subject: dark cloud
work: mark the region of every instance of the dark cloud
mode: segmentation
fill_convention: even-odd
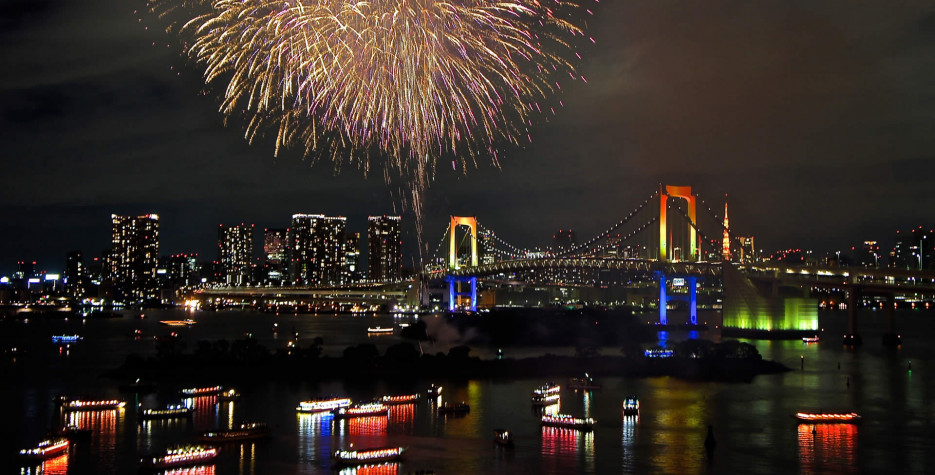
[[[557,110],[530,129],[532,142],[521,147],[504,147],[499,170],[482,161],[465,175],[441,162],[426,203],[426,241],[434,248],[451,214],[477,215],[482,223],[516,245],[546,245],[556,229],[573,228],[582,239],[601,231],[641,203],[660,183],[693,185],[713,209],[721,207],[724,192],[730,194],[732,223],[739,233],[755,235],[762,248],[844,249],[867,238],[887,243],[897,228],[932,223],[935,137],[931,132],[935,116],[935,13],[927,1],[714,1],[638,0],[595,3],[587,32],[596,42],[581,45],[583,81],[564,83],[562,94],[546,105]],[[213,97],[152,18],[140,13],[141,3],[8,1],[0,11],[0,65],[0,204],[1,274],[8,272],[17,258],[37,259],[49,269],[60,269],[67,250],[82,249],[92,256],[108,245],[109,214],[158,212],[162,219],[163,251],[213,253],[216,224],[244,221],[263,227],[285,227],[294,212],[317,212],[348,216],[353,230],[364,231],[368,214],[400,213],[400,183],[385,185],[379,171],[368,177],[350,167],[337,174],[327,160],[314,165],[293,150],[273,159],[270,139],[247,146],[238,127],[224,128]],[[415,255],[410,226],[408,256]]]

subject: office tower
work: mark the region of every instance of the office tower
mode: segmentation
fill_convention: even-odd
[[[201,283],[200,267],[197,262],[198,254],[194,253],[188,254],[183,253],[160,257],[160,271],[165,270],[164,280],[167,286],[172,287],[194,287]]]
[[[66,256],[66,263],[64,275],[65,281],[65,287],[67,295],[72,298],[79,298],[83,297],[83,282],[86,278],[86,274],[83,263],[81,251],[76,250],[68,253]]]
[[[881,259],[880,247],[877,241],[864,241],[861,251],[858,253],[857,260],[861,267],[870,268],[879,268]]]
[[[735,238],[738,240],[739,244],[740,261],[744,263],[750,263],[758,261],[758,255],[755,249],[753,236],[739,236]]]
[[[224,281],[227,285],[238,286],[245,285],[251,282],[253,253],[253,237],[254,225],[246,225],[242,223],[238,225],[230,226],[219,225],[218,238],[218,257]]]
[[[287,258],[289,229],[270,229],[266,228],[264,232],[264,278],[267,282],[280,283],[285,279],[286,270],[285,266]]]
[[[368,279],[372,281],[393,282],[401,280],[402,276],[402,248],[400,222],[401,224],[401,216],[383,216],[369,216],[368,221]]]
[[[130,304],[138,304],[157,298],[157,292],[155,275],[159,250],[159,217],[155,213],[135,217],[112,214],[112,246],[108,256],[108,276],[113,285],[115,301]]]
[[[291,280],[300,285],[344,285],[348,279],[345,264],[345,247],[346,217],[328,217],[323,215],[303,214],[293,214],[290,242],[291,246]]]

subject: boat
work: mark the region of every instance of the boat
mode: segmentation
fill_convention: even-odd
[[[140,460],[141,466],[145,469],[150,469],[159,470],[163,469],[196,465],[207,463],[217,458],[218,448],[199,445],[187,445],[183,446],[167,449],[165,454],[157,456],[151,456]]]
[[[535,406],[546,406],[556,404],[560,401],[560,386],[550,382],[538,387],[532,392],[531,403]]]
[[[597,389],[601,389],[601,384],[596,382],[593,378],[588,375],[586,372],[583,377],[577,378],[571,378],[569,385],[570,389],[579,389],[586,390]]]
[[[798,412],[793,416],[801,423],[856,423],[860,421],[862,417],[855,412],[843,413],[834,413],[820,412],[814,413]]]
[[[513,447],[514,445],[512,432],[505,429],[494,429],[494,442],[499,445],[506,447]]]
[[[389,334],[394,332],[394,329],[391,327],[382,327],[378,326],[376,327],[368,327],[368,333],[381,334]]]
[[[51,434],[55,437],[63,437],[70,440],[88,439],[92,433],[92,429],[82,429],[74,425],[69,425],[60,428]]]
[[[302,401],[296,409],[297,412],[304,413],[316,413],[332,411],[336,409],[349,407],[352,403],[350,399],[346,398],[333,398],[329,399]]]
[[[820,341],[820,338],[816,335],[817,336],[809,337],[803,337],[802,339],[803,343],[816,343]]]
[[[429,388],[427,390],[427,395],[430,397],[437,397],[441,395],[442,391],[442,386],[436,386],[435,384],[431,384]]]
[[[134,329],[134,330],[128,333],[128,336],[135,339],[141,339],[143,335],[143,331],[140,329]]]
[[[417,402],[419,398],[419,394],[411,394],[407,395],[383,396],[380,400],[380,402],[386,405],[394,405],[411,404]]]
[[[24,459],[33,460],[44,460],[55,456],[67,451],[70,444],[69,440],[64,437],[55,437],[40,441],[35,447],[19,450],[19,456]]]
[[[187,319],[183,320],[161,320],[160,323],[165,325],[172,326],[190,326],[196,323],[193,319]]]
[[[595,423],[594,418],[579,418],[566,414],[555,414],[553,415],[543,415],[541,419],[541,424],[544,426],[582,430],[592,430]]]
[[[272,434],[267,423],[242,423],[239,427],[225,430],[220,429],[202,432],[198,438],[201,442],[216,443],[237,442],[247,440],[254,440],[268,437]]]
[[[470,412],[470,406],[464,402],[454,404],[446,402],[437,409],[440,414],[465,414]]]
[[[140,408],[138,413],[141,420],[165,419],[193,417],[194,409],[183,405],[170,405],[163,409],[146,409]]]
[[[389,413],[389,410],[386,405],[378,402],[370,402],[372,403],[356,404],[351,406],[334,409],[332,412],[335,418],[346,418],[369,417],[375,416],[388,417]]]
[[[73,335],[52,335],[51,340],[52,338],[52,343],[57,344],[67,344],[76,343],[82,341],[83,337],[79,335],[75,334]]]
[[[185,388],[180,391],[183,397],[190,398],[194,397],[211,396],[220,394],[224,389],[220,386],[215,386],[211,387]]]
[[[332,458],[334,463],[340,465],[354,465],[378,463],[398,460],[407,449],[403,447],[381,447],[362,450],[338,450],[333,453]]]
[[[622,404],[623,415],[626,416],[639,415],[639,400],[635,397],[627,397]]]
[[[109,400],[93,400],[75,399],[63,397],[60,400],[63,411],[88,411],[111,410],[118,409],[124,407],[127,403],[115,399]]]
[[[230,389],[221,392],[217,396],[217,401],[235,401],[240,400],[241,394],[234,389]]]

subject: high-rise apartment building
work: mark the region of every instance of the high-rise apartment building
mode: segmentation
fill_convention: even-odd
[[[253,237],[254,225],[246,225],[242,223],[238,225],[230,226],[219,225],[218,238],[218,257],[224,281],[227,285],[239,286],[248,284],[252,281]]]
[[[291,246],[291,281],[301,285],[344,285],[349,279],[345,265],[346,217],[328,217],[323,215],[303,214],[294,214],[292,222],[290,242]]]
[[[755,249],[754,240],[754,236],[737,236],[736,238],[739,243],[739,258],[742,263],[749,263],[756,262],[759,256]]]
[[[68,253],[66,256],[66,262],[64,275],[66,292],[70,298],[81,298],[83,293],[83,282],[86,278],[86,272],[83,264],[81,251],[76,250]]]
[[[890,253],[890,265],[896,268],[910,270],[919,270],[935,268],[935,231],[919,226],[908,232],[897,231],[894,248]]]
[[[270,229],[266,228],[264,232],[264,278],[267,282],[280,283],[285,279],[289,239],[288,238],[289,229]]]
[[[112,214],[112,246],[108,255],[107,276],[113,284],[115,301],[130,304],[136,304],[155,299],[158,293],[155,276],[159,251],[159,217],[155,213],[135,217]]]
[[[349,282],[357,282],[361,280],[360,255],[360,233],[347,233],[345,236],[345,266]]]
[[[401,216],[387,216],[369,216],[368,221],[368,279],[372,281],[393,282],[401,280],[402,276]]]

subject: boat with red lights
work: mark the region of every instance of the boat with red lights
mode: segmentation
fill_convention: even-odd
[[[253,440],[265,438],[271,436],[271,431],[267,423],[242,423],[239,427],[225,430],[221,429],[203,432],[199,435],[198,439],[203,442],[221,444],[219,443],[237,442],[247,440]]]
[[[798,412],[793,416],[801,423],[858,423],[862,417],[855,412],[843,413],[836,413],[818,412],[814,413]]]
[[[335,418],[346,418],[369,417],[379,416],[388,417],[389,413],[389,410],[387,406],[378,402],[371,402],[373,403],[355,404],[351,406],[334,409],[332,412]]]
[[[406,448],[402,447],[381,447],[362,450],[338,450],[333,453],[332,458],[334,463],[338,465],[354,465],[378,463],[393,461],[400,459]]]
[[[560,401],[560,386],[551,382],[539,387],[532,391],[531,402],[533,406],[546,406],[556,404]]]
[[[157,456],[152,456],[140,459],[141,466],[145,469],[159,470],[171,468],[205,464],[214,460],[218,454],[218,448],[199,445],[188,445],[184,446],[167,449],[165,454]]]
[[[304,413],[312,413],[329,412],[336,409],[349,407],[353,402],[347,398],[331,398],[329,399],[324,399],[304,401],[300,402],[296,409],[297,412]]]
[[[112,410],[124,407],[126,403],[122,401],[114,399],[106,400],[93,400],[76,398],[60,397],[59,399],[63,411],[91,411]]]
[[[592,418],[579,418],[566,414],[555,414],[553,415],[543,415],[541,419],[541,424],[544,426],[591,431],[596,421]]]
[[[188,398],[206,396],[212,396],[220,394],[224,389],[220,386],[213,386],[211,387],[207,387],[185,388],[180,391],[182,396]]]
[[[186,326],[184,327],[190,326],[196,323],[193,319],[186,319],[184,320],[161,320],[160,323],[169,326]]]
[[[70,443],[68,439],[64,437],[55,437],[39,442],[35,447],[19,450],[19,457],[26,460],[44,460],[58,455],[68,450]]]
[[[380,399],[380,402],[386,405],[396,405],[411,404],[417,402],[419,398],[419,394],[411,394],[407,395],[385,396]]]
[[[140,408],[138,414],[141,420],[165,419],[184,418],[192,417],[195,409],[182,405],[169,405],[165,408],[159,409]]]
[[[443,405],[439,406],[438,411],[441,414],[465,414],[470,412],[470,406],[464,402],[456,403],[453,404],[446,401]]]

